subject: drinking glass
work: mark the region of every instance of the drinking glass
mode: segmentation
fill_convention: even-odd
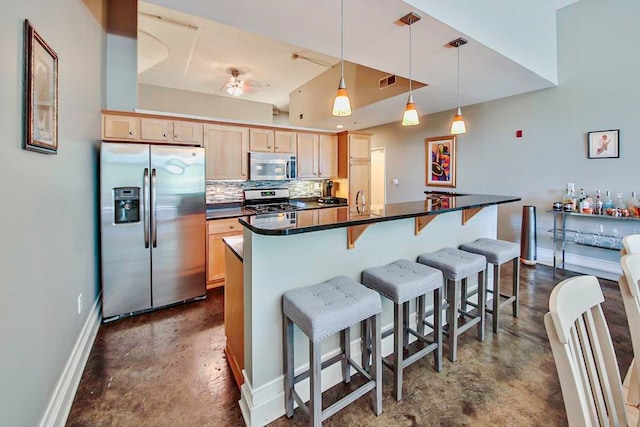
[[[611,243],[610,241],[611,247],[611,248],[615,249],[619,249],[620,247],[621,242],[620,233],[618,229],[614,227],[612,231],[612,236],[610,237]]]
[[[592,244],[595,246],[600,246],[602,243],[602,235],[604,231],[603,229],[603,225],[599,224],[594,231],[592,238]]]
[[[584,241],[584,236],[582,232],[582,227],[579,223],[576,227],[576,230],[574,240],[577,243],[583,243]]]

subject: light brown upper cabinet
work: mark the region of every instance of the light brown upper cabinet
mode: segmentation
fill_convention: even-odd
[[[103,139],[108,140],[137,140],[141,138],[140,133],[140,118],[138,117],[112,115],[103,115]]]
[[[237,126],[218,125],[208,124],[204,126],[204,143],[206,154],[206,179],[211,180],[248,180],[248,157],[250,134],[249,128]]]
[[[291,153],[296,154],[297,136],[296,132],[285,131],[275,130],[275,152],[284,153]]]
[[[319,139],[318,134],[298,133],[297,138],[297,173],[298,178],[318,178],[318,145]]]
[[[173,138],[173,122],[168,120],[143,118],[141,120],[141,139],[148,140],[168,142],[172,142]]]
[[[338,135],[338,177],[345,180],[346,188],[341,187],[339,193],[339,197],[347,197],[351,213],[357,213],[361,214],[367,211],[370,205],[370,181],[371,165],[370,158],[371,134],[359,133],[343,132]],[[356,204],[356,196],[358,200]]]
[[[249,147],[250,151],[267,152],[273,152],[275,144],[274,143],[275,138],[274,134],[274,130],[266,129],[254,128],[250,128],[250,145]]]
[[[298,133],[297,138],[297,152],[298,178],[333,178],[336,174],[337,152],[337,141],[336,136],[331,135],[302,133]]]
[[[173,143],[180,143],[202,145],[203,143],[203,124],[201,123],[182,121],[173,121]]]
[[[323,134],[319,136],[318,153],[318,178],[334,178],[337,174],[337,136],[333,135],[325,135]]]

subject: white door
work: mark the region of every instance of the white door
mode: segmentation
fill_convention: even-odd
[[[386,150],[383,146],[379,148],[373,148],[371,151],[371,209],[377,209],[382,208],[386,202],[386,190],[385,186],[386,182]]]

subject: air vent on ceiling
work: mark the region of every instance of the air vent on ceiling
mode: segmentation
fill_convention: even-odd
[[[388,87],[393,86],[396,84],[396,76],[394,75],[390,75],[388,76],[383,78],[379,80],[379,90],[381,90]]]

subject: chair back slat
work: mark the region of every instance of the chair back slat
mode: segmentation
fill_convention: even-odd
[[[550,312],[545,317],[545,325],[555,360],[570,425],[627,426],[627,421],[619,371],[611,338],[601,306],[604,299],[598,280],[592,276],[580,276],[565,280],[557,285],[552,292],[549,303]]]
[[[630,235],[623,237],[622,241],[623,249],[627,255],[634,254],[640,254],[640,234],[633,234],[635,235]]]

